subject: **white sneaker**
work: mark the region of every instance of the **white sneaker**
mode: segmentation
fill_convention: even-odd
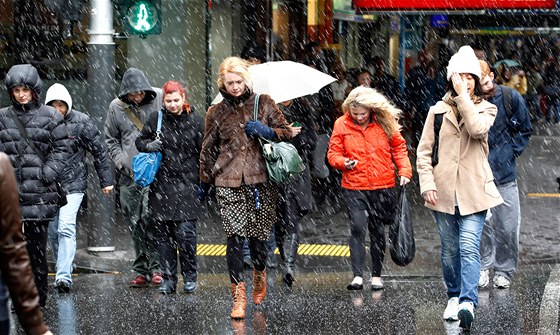
[[[474,319],[474,306],[472,302],[462,302],[458,307],[458,318],[460,322],[459,326],[467,330],[470,330],[471,328],[472,323]]]
[[[455,321],[459,320],[458,316],[459,298],[457,297],[453,297],[448,300],[447,306],[445,310],[443,315],[443,319],[447,321]]]
[[[480,277],[478,283],[478,287],[480,288],[484,288],[488,286],[490,280],[489,275],[489,270],[487,269],[485,270],[481,270],[480,273]]]
[[[509,288],[510,286],[510,280],[505,277],[501,275],[496,275],[493,279],[494,287],[502,289]]]

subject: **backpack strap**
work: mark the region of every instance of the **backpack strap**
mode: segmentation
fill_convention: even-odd
[[[141,132],[144,126],[144,125],[138,116],[132,110],[130,106],[131,105],[127,105],[121,100],[120,102],[121,106],[124,110],[130,120],[136,127]]]
[[[163,114],[161,110],[158,113],[158,119],[156,133],[156,140],[158,140],[160,139],[162,123],[162,116]]]
[[[432,166],[435,167],[438,163],[439,138],[439,135],[441,128],[443,120],[443,113],[436,113],[438,114],[434,114],[434,145],[432,151]]]
[[[502,100],[509,122],[509,118],[513,115],[513,103],[512,94],[513,96],[512,88],[506,86],[500,85],[502,89]]]

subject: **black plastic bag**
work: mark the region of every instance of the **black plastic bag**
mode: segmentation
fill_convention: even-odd
[[[392,260],[399,266],[405,266],[409,264],[413,261],[415,254],[415,244],[413,227],[410,215],[410,208],[406,193],[406,184],[400,188],[397,206],[397,212],[393,222],[389,228],[390,252]]]

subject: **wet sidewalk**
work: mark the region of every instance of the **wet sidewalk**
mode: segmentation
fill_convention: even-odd
[[[348,292],[346,286],[352,278],[348,257],[316,256],[299,255],[296,261],[297,272],[294,290],[287,290],[281,283],[279,269],[269,271],[269,293],[263,305],[257,308],[249,302],[247,320],[233,323],[229,318],[231,301],[225,256],[200,256],[199,288],[194,295],[177,294],[169,296],[158,295],[155,287],[139,290],[129,289],[127,284],[133,276],[130,270],[134,254],[130,237],[121,220],[116,221],[114,236],[116,252],[96,255],[87,253],[85,231],[79,227],[76,263],[80,270],[74,281],[74,290],[68,295],[52,294],[45,313],[48,321],[57,334],[213,334],[347,334],[351,333],[384,334],[460,334],[458,323],[444,322],[441,318],[447,300],[441,274],[439,237],[432,215],[421,203],[417,186],[413,185],[410,192],[416,243],[416,259],[406,267],[395,266],[387,252],[383,274],[386,287],[383,292],[372,292],[366,284],[362,292]],[[560,127],[539,124],[528,148],[518,162],[519,184],[522,215],[520,238],[520,266],[510,289],[500,290],[492,288],[481,290],[473,334],[558,334],[558,302],[560,298],[560,268],[556,265],[560,259],[560,200],[556,178],[560,173]],[[341,208],[333,212],[329,206],[307,216],[301,223],[301,243],[347,246],[349,230],[347,217]],[[225,240],[218,217],[213,213],[198,225],[198,244],[224,244]],[[90,269],[103,273],[91,274]]]
[[[80,334],[210,334],[450,334],[463,334],[457,323],[443,321],[442,316],[447,300],[444,286],[439,276],[408,277],[391,275],[384,276],[385,290],[372,292],[366,284],[363,291],[347,291],[348,273],[325,271],[311,259],[305,268],[300,267],[293,289],[288,289],[282,285],[279,272],[269,271],[267,297],[261,306],[255,306],[251,300],[251,284],[247,289],[248,303],[246,320],[234,321],[229,318],[232,303],[228,278],[222,270],[201,272],[198,279],[199,287],[194,294],[177,293],[165,296],[158,293],[156,287],[130,289],[127,285],[129,277],[123,274],[78,274],[74,279],[73,290],[68,295],[52,292],[44,312],[46,321],[55,334],[73,335]],[[481,290],[473,328],[470,334],[558,334],[558,300],[545,302],[550,290],[548,280],[551,272],[558,273],[552,265],[522,266],[511,289],[501,290],[493,288]],[[13,333],[23,334],[20,329]]]

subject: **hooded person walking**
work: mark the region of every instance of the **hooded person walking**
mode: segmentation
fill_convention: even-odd
[[[10,157],[16,175],[24,232],[31,265],[35,278],[35,284],[39,292],[39,302],[41,307],[46,305],[48,290],[47,237],[48,223],[56,216],[61,198],[55,183],[62,172],[68,158],[68,135],[61,115],[52,107],[43,105],[40,101],[42,83],[36,68],[29,64],[19,64],[12,67],[7,73],[5,82],[12,105],[0,109],[0,149]]]
[[[496,106],[483,99],[483,91],[480,83],[481,69],[473,49],[469,46],[463,46],[449,61],[447,69],[447,94],[429,110],[417,150],[417,165],[421,193],[427,207],[433,210],[441,241],[441,254],[443,275],[447,290],[448,302],[442,318],[451,321],[460,320],[460,327],[470,330],[478,303],[478,283],[480,272],[480,243],[487,210],[504,202],[494,183],[494,178],[488,160],[488,134],[497,114]]]
[[[149,187],[142,187],[134,182],[132,170],[132,158],[139,153],[136,147],[135,141],[152,113],[156,113],[162,108],[162,98],[161,89],[152,87],[143,71],[135,68],[129,68],[123,75],[118,97],[110,103],[105,124],[105,138],[111,158],[116,168],[116,178],[120,193],[120,202],[124,219],[131,233],[136,256],[133,265],[133,270],[137,275],[130,283],[130,287],[146,287],[150,282],[159,286],[163,280],[160,269],[159,258],[155,243],[155,226],[150,218],[148,205]]]
[[[86,152],[90,152],[94,159],[94,165],[98,175],[102,192],[107,195],[113,190],[113,177],[106,147],[101,133],[89,116],[73,109],[72,99],[65,86],[55,83],[47,90],[45,103],[55,108],[64,119],[68,134],[69,156],[59,179],[67,198],[67,204],[60,208],[55,218],[49,225],[48,234],[56,265],[55,286],[60,293],[69,293],[72,282],[72,265],[76,250],[76,218],[87,188],[87,181],[88,173],[85,159]]]

